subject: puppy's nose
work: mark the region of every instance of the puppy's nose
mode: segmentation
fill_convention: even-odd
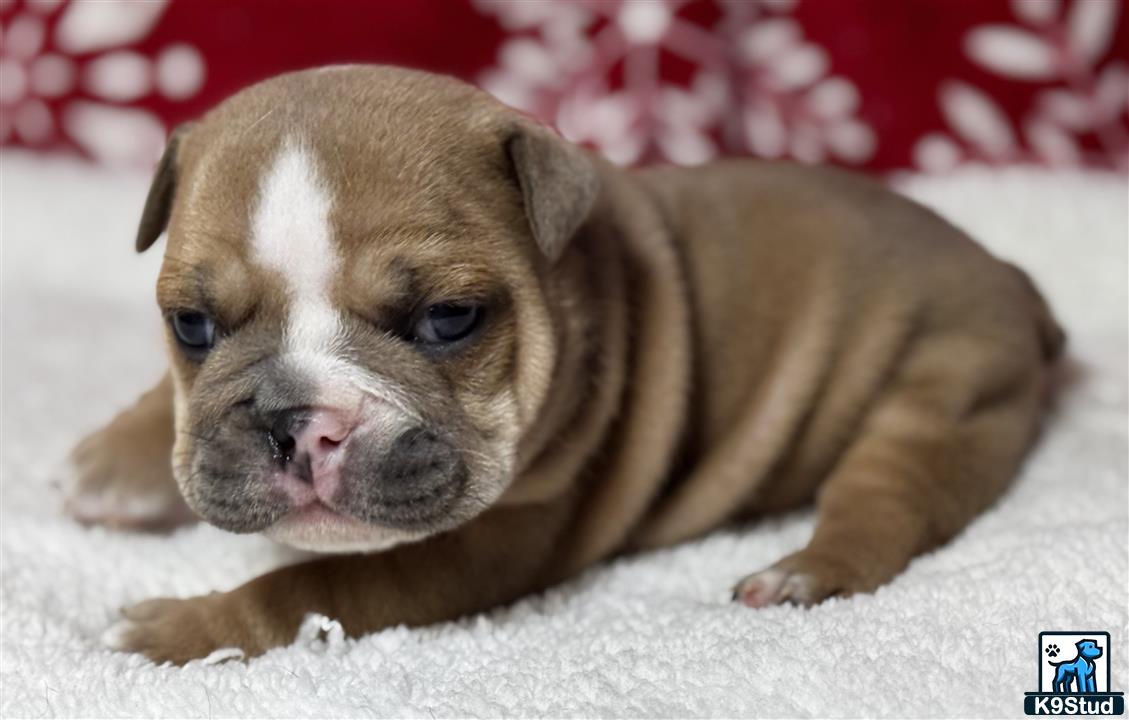
[[[279,412],[274,418],[269,431],[271,443],[276,455],[286,467],[287,473],[305,482],[313,485],[320,497],[327,498],[335,492],[338,472],[343,453],[341,447],[356,426],[356,422],[352,415],[336,408],[304,408]]]

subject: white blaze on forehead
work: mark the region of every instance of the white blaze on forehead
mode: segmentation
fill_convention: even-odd
[[[289,140],[282,147],[262,182],[252,228],[253,258],[261,265],[278,273],[285,280],[288,297],[288,314],[285,342],[286,351],[297,354],[332,354],[340,329],[339,316],[329,300],[329,289],[340,265],[340,258],[333,240],[329,215],[332,208],[332,198],[309,151]]]
[[[287,295],[287,317],[282,350],[284,359],[290,366],[310,374],[318,384],[319,401],[329,405],[347,406],[358,401],[357,393],[376,397],[395,406],[406,419],[417,416],[398,388],[344,358],[341,314],[331,301],[330,290],[341,266],[341,258],[334,240],[330,216],[333,200],[329,187],[320,175],[311,151],[291,140],[284,143],[261,182],[257,206],[252,223],[252,251],[255,262],[279,275],[285,283]]]

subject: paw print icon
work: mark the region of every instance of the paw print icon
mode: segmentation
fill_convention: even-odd
[[[1055,644],[1050,644],[1046,646],[1045,651],[1048,657],[1057,657],[1061,649]]]

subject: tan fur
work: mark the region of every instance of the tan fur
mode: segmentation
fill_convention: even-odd
[[[388,247],[436,269],[438,281],[459,288],[504,283],[514,298],[505,332],[445,371],[461,406],[474,420],[515,436],[514,477],[495,505],[457,528],[379,554],[323,558],[267,574],[231,592],[201,598],[150,601],[130,609],[120,646],[179,663],[234,644],[252,655],[290,641],[305,612],[331,614],[355,635],[399,623],[424,624],[482,610],[560,581],[616,553],[677,543],[730,522],[817,501],[819,522],[808,547],[738,584],[737,596],[750,605],[807,602],[874,589],[894,577],[912,557],[948,539],[1003,492],[1035,435],[1045,386],[1063,336],[1028,279],[928,211],[868,181],[842,172],[747,161],[626,172],[592,159],[599,195],[588,216],[518,198],[501,149],[527,122],[463,85],[401,70],[353,68],[294,75],[249,90],[238,104],[222,106],[180,139],[166,263],[160,290],[166,304],[184,292],[184,274],[204,262],[229,268],[220,308],[235,317],[252,305],[269,308],[274,282],[243,266],[248,196],[264,155],[270,122],[326,128],[315,140],[336,187],[348,189],[335,219],[355,272],[344,274],[338,297],[354,306],[379,307],[398,293]],[[394,94],[413,117],[357,117],[318,100],[327,87]],[[105,431],[85,443],[107,456],[141,458],[150,433]],[[143,411],[167,426],[173,395],[165,383]],[[173,351],[173,376],[187,394],[195,376]],[[334,143],[361,126],[363,142],[347,159]],[[354,154],[375,163],[372,175],[343,177]],[[570,224],[581,227],[562,249],[542,237]],[[428,167],[454,154],[454,177],[429,175]],[[522,189],[536,171],[517,158]],[[219,168],[238,168],[219,183]],[[188,402],[177,401],[179,424]]]
[[[123,411],[109,423],[83,439],[74,449],[68,459],[61,478],[66,498],[64,510],[80,522],[132,529],[167,530],[195,520],[178,491],[172,473],[170,452],[173,441],[173,417],[171,379],[167,374],[155,388],[146,393],[131,407]]]

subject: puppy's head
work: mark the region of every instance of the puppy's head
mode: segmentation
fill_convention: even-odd
[[[495,501],[513,479],[518,443],[544,402],[558,347],[546,293],[554,262],[585,219],[596,195],[596,173],[585,154],[467,85],[427,74],[382,67],[344,67],[281,76],[241,92],[171,139],[149,194],[136,243],[144,251],[167,229],[167,248],[156,295],[167,324],[176,399],[175,473],[186,500],[200,516],[220,527],[239,532],[262,532],[297,547],[326,551],[372,550],[439,532],[465,522]]]

